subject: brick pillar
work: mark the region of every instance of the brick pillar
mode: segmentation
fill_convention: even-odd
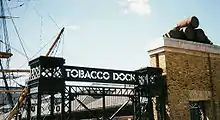
[[[154,48],[148,51],[151,59],[150,61],[153,68],[158,66],[163,69],[167,79],[168,94],[167,107],[168,114],[172,120],[190,120],[189,101],[205,101],[205,110],[206,116],[209,120],[220,119],[220,46],[197,43],[189,41],[180,40],[169,38],[162,38],[160,46]]]

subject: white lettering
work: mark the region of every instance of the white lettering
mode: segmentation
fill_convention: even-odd
[[[113,80],[118,80],[119,77],[117,73],[113,73]]]
[[[84,78],[84,70],[79,70],[79,78]]]
[[[126,74],[125,78],[126,78],[127,81],[131,81],[131,74]]]
[[[84,77],[84,78],[88,78],[91,79],[91,77],[89,71],[86,71],[86,73]]]
[[[98,72],[97,73],[97,78],[99,79],[103,79],[103,75],[101,71],[100,71]],[[101,76],[100,77],[100,75],[101,75]]]
[[[97,77],[93,75],[95,74],[96,76],[96,71],[92,71],[91,74],[91,78],[93,79],[97,79]]]
[[[67,77],[70,77],[70,73],[71,69],[65,69],[67,73]]]
[[[135,80],[135,74],[131,74],[117,73],[113,73],[113,80],[127,81],[131,81]]]
[[[110,78],[110,74],[108,72],[104,72],[103,74],[103,78],[106,80],[108,80]]]
[[[72,69],[71,73],[71,77],[75,78],[78,77],[78,71],[76,69]]]
[[[125,79],[125,75],[122,73],[121,72],[119,76],[121,81],[124,81]]]
[[[135,74],[131,74],[131,80],[129,81],[134,81],[135,79]]]
[[[77,78],[86,79],[92,79],[96,80],[94,79],[101,80],[110,80],[111,77],[111,80],[116,81],[134,81],[135,79],[135,74],[127,74],[123,72],[117,72],[110,74],[109,72],[95,71],[95,70],[93,71],[81,69],[66,69],[65,72],[66,70],[67,77]],[[32,72],[33,71],[34,73],[34,70],[30,71]]]

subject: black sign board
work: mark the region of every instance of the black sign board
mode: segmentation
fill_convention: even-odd
[[[129,84],[135,84],[136,80],[137,80],[137,76],[134,71],[130,71],[114,70],[106,69],[92,68],[84,67],[68,66],[64,66],[65,72],[65,78],[67,78],[66,81],[70,81],[93,82],[112,83]]]

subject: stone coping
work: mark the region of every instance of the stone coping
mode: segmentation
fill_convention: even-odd
[[[166,49],[163,48],[168,47],[188,50],[197,51],[209,53],[220,54],[220,46],[216,45],[205,44],[191,41],[181,40],[179,39],[169,38],[164,37],[159,40],[161,41],[155,42],[157,44],[153,45],[153,48],[150,48],[148,51],[149,55],[151,55],[165,51]]]

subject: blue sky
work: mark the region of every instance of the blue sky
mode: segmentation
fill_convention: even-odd
[[[162,34],[175,26],[177,22],[186,17],[194,15],[198,17],[200,21],[200,26],[215,44],[220,44],[219,28],[220,26],[220,17],[219,13],[220,9],[220,1],[216,0],[209,1],[207,0],[186,0],[182,1],[172,0],[122,0],[61,0],[32,0],[28,1],[24,1],[24,5],[22,7],[15,9],[11,9],[12,15],[21,17],[14,19],[20,34],[24,42],[27,53],[30,59],[43,46],[47,43],[49,43],[37,56],[45,54],[55,37],[58,33],[62,26],[66,27],[60,48],[57,55],[65,57],[67,65],[74,65],[107,68],[118,69],[133,70],[150,65],[147,50],[154,44],[158,44],[155,40],[162,36]],[[19,67],[26,67],[28,66],[23,64],[28,62],[25,57],[15,52],[13,57],[11,66],[16,68]],[[8,20],[8,29],[9,29],[11,45],[22,52],[19,42],[11,25]],[[10,6],[18,5],[23,3],[10,2]],[[59,28],[54,24],[53,20],[55,21]]]

